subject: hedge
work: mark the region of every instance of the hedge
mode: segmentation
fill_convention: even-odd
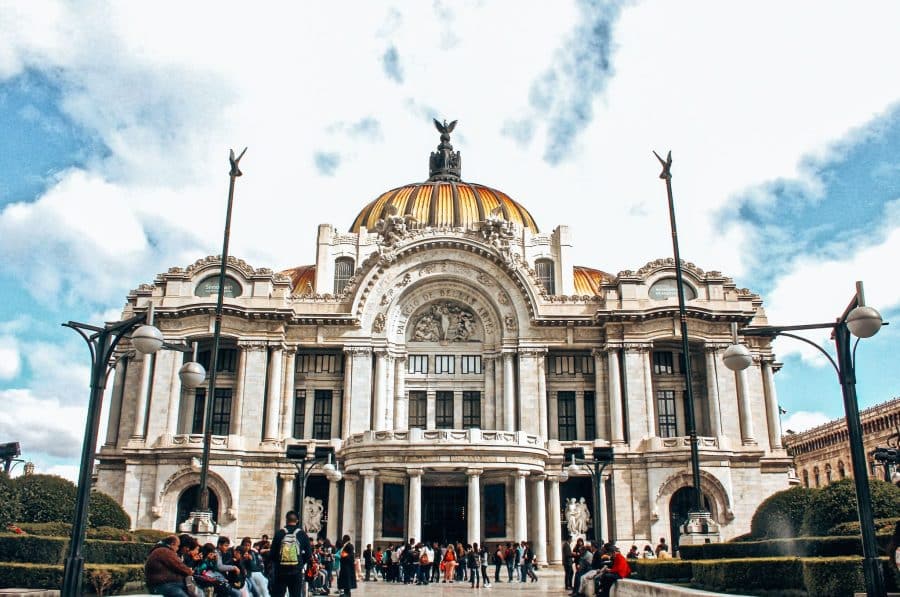
[[[803,535],[816,536],[827,534],[832,527],[845,522],[858,521],[857,502],[853,479],[845,479],[831,484],[815,493],[804,515],[802,529]],[[895,517],[900,510],[900,488],[881,480],[870,478],[871,501],[874,518]]]
[[[708,561],[696,561],[692,563],[693,584],[709,590],[722,591],[727,589],[744,591],[797,590],[804,590],[802,561],[798,558],[754,558],[752,559],[724,559]]]
[[[0,561],[47,564],[61,564],[66,556],[69,540],[64,538],[23,535],[0,535]],[[87,562],[102,564],[143,564],[154,544],[112,541],[86,540],[83,555]]]
[[[628,560],[636,578],[649,581],[686,583],[691,581],[692,575],[692,562],[678,559],[657,560],[651,559],[640,559],[636,560]]]
[[[63,565],[56,565],[1,562],[0,567],[0,588],[32,588],[59,589],[62,583],[63,575]],[[132,582],[144,582],[143,565],[108,565],[86,564],[83,579],[83,590],[87,593],[94,593],[94,588],[91,583],[91,572],[107,571],[112,576],[112,585],[104,592],[108,594],[121,591],[126,584]]]
[[[99,539],[145,543],[155,543],[172,534],[171,532],[149,529],[138,529],[131,531],[110,527],[99,527],[97,528],[88,528],[85,535],[89,539]],[[17,523],[19,527],[27,534],[32,535],[65,538],[69,538],[71,534],[71,524],[63,522],[53,522],[49,523]]]
[[[769,497],[760,504],[753,516],[751,523],[751,535],[757,539],[768,538],[789,538],[799,536],[805,513],[817,490],[800,486],[796,486],[789,489],[777,492]]]
[[[19,518],[19,511],[20,507],[15,489],[11,480],[5,472],[0,472],[0,504],[3,504],[0,508],[0,529],[4,529]]]
[[[12,480],[12,485],[15,495],[14,501],[18,508],[16,521],[24,523],[50,523],[63,522],[72,520],[76,501],[77,487],[70,481],[57,476],[36,474],[18,477]],[[91,494],[89,505],[88,524],[92,527],[110,526],[127,530],[131,524],[130,518],[113,498],[101,492],[94,490]]]
[[[795,557],[823,557],[856,556],[862,555],[862,547],[860,537],[841,536],[837,537],[802,537],[791,539],[774,539],[758,541],[748,541],[679,546],[679,554],[681,558],[689,560],[709,560],[731,558],[758,558],[790,556]],[[881,534],[876,537],[883,553],[891,539],[890,535]]]
[[[852,535],[859,536],[861,532],[859,521],[852,521],[839,524],[833,527],[829,530],[828,535],[835,536],[839,536]],[[900,517],[892,517],[890,518],[880,518],[875,520],[876,533],[881,534],[892,534],[897,523],[900,522]]]

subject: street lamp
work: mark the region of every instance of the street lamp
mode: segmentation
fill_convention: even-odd
[[[736,333],[746,337],[771,337],[784,336],[794,338],[812,346],[826,357],[837,373],[842,390],[862,537],[863,567],[868,596],[881,597],[886,594],[881,565],[878,559],[868,474],[868,466],[863,441],[856,390],[855,355],[855,346],[851,349],[850,334],[860,338],[873,337],[885,323],[878,311],[865,305],[863,282],[857,282],[855,295],[843,313],[835,322],[784,326],[748,327],[736,332],[734,345],[728,348],[723,355],[724,364],[730,369],[737,371],[744,370],[752,364],[752,357],[748,348],[736,342]],[[817,343],[789,332],[811,329],[831,329],[835,345],[837,361]]]
[[[88,344],[91,356],[90,393],[78,481],[76,501],[68,552],[64,565],[64,575],[61,593],[63,597],[75,597],[81,595],[84,558],[82,554],[88,517],[91,483],[103,396],[109,372],[114,364],[114,352],[121,339],[129,337],[136,351],[146,355],[152,354],[163,348],[187,352],[191,351],[190,347],[166,344],[160,330],[153,326],[153,305],[147,311],[123,321],[106,324],[102,327],[70,321],[61,325],[77,331]],[[196,379],[203,367],[195,363],[186,363],[179,372],[182,384],[188,388],[196,387],[205,375]]]
[[[312,458],[308,458],[308,450],[305,444],[296,444],[287,446],[286,453],[286,458],[294,464],[298,472],[299,491],[294,508],[301,520],[301,526],[306,527],[302,509],[305,499],[306,485],[308,478],[314,467],[321,464],[326,478],[332,482],[339,482],[343,475],[333,461],[334,449],[330,447],[316,447]],[[329,516],[335,513],[328,512]]]
[[[602,530],[600,526],[600,501],[603,494],[602,481],[602,475],[605,468],[613,462],[614,455],[612,447],[594,447],[593,452],[593,458],[589,460],[582,457],[576,456],[576,450],[571,450],[569,464],[563,468],[563,476],[570,477],[578,475],[581,471],[586,469],[592,477],[594,493],[593,506],[594,538],[598,543],[605,539],[600,536]],[[612,525],[609,529],[610,537],[604,538],[610,542],[614,541],[615,532]]]

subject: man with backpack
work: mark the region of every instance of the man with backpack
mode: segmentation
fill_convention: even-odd
[[[299,519],[295,511],[289,511],[286,515],[286,526],[275,533],[270,550],[273,574],[270,589],[271,597],[284,597],[287,590],[292,597],[302,597],[303,577],[303,572],[311,557],[311,545],[308,537],[299,524]]]

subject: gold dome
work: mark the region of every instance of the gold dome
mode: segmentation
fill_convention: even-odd
[[[459,181],[430,180],[422,183],[413,183],[385,192],[362,209],[352,224],[350,231],[358,233],[363,225],[370,230],[375,229],[375,223],[386,216],[390,206],[396,207],[398,214],[409,214],[417,220],[419,226],[443,228],[452,227],[465,227],[486,219],[495,208],[499,208],[503,218],[535,233],[540,231],[529,211],[501,191],[479,184]]]
[[[455,128],[457,120],[450,123],[434,120],[435,127],[441,134],[437,150],[431,153],[429,161],[429,178],[426,182],[410,184],[387,191],[363,208],[352,224],[350,232],[359,233],[362,226],[374,231],[376,223],[390,213],[413,216],[420,227],[452,228],[457,227],[465,228],[470,225],[487,219],[493,210],[498,209],[503,218],[535,233],[540,232],[529,211],[502,192],[480,184],[462,182],[461,177],[461,153],[453,150],[450,140],[450,134]]]
[[[316,265],[304,265],[279,272],[290,277],[292,286],[292,294],[299,295],[310,295],[315,293],[315,281]]]
[[[600,295],[600,284],[611,281],[614,277],[609,274],[596,269],[580,266],[574,266],[573,270],[574,278],[574,286],[576,294],[581,295]]]

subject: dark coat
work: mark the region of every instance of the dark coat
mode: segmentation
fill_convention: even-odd
[[[340,568],[337,581],[337,587],[341,590],[350,590],[357,589],[355,563],[355,551],[352,541],[341,547],[340,556]]]
[[[310,560],[312,552],[311,546],[307,535],[301,528],[296,534],[299,552],[300,560],[297,566],[289,566],[281,567],[280,560],[281,545],[286,534],[292,533],[299,528],[295,525],[290,525],[278,530],[275,534],[272,541],[270,552],[269,551],[274,570],[277,575],[289,575],[300,574],[304,566],[308,564]]]

